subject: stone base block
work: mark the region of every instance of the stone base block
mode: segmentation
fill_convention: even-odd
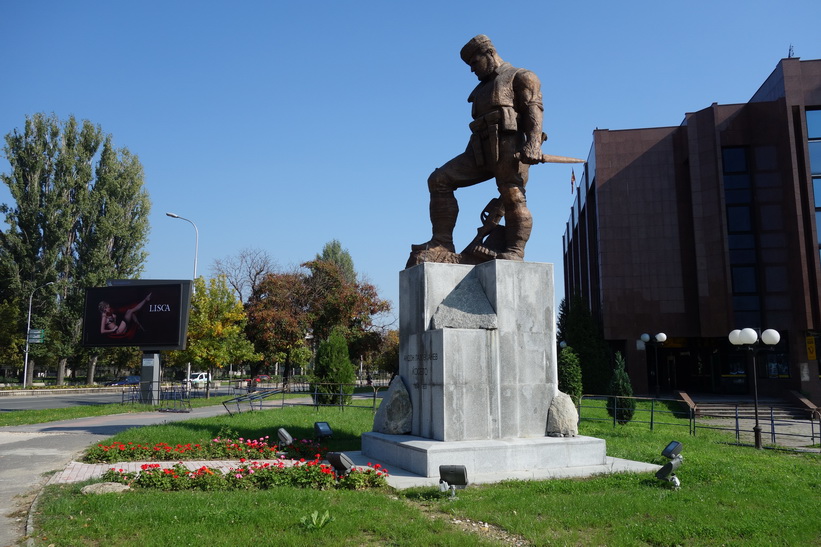
[[[581,467],[603,466],[606,462],[606,444],[603,439],[581,436],[565,438],[544,437],[461,441],[438,441],[410,435],[392,435],[370,432],[362,435],[362,454],[394,467],[398,467],[423,477],[439,477],[439,465],[466,465],[468,477],[492,473],[510,474]]]

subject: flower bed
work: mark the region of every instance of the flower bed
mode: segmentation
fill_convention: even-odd
[[[210,491],[217,490],[265,489],[280,486],[321,489],[361,489],[386,486],[387,471],[378,465],[364,469],[353,468],[347,475],[337,474],[331,465],[324,464],[318,453],[313,460],[307,461],[303,459],[297,462],[262,463],[254,461],[240,460],[241,465],[226,472],[204,466],[191,472],[181,462],[170,468],[162,468],[160,464],[154,463],[141,465],[141,471],[135,473],[113,468],[109,469],[102,477],[104,481],[121,483],[140,488],[151,488],[169,491],[194,489]]]
[[[329,449],[312,440],[296,440],[290,445],[281,447],[276,444],[269,444],[269,436],[257,439],[225,438],[220,434],[209,442],[171,445],[166,443],[158,443],[154,445],[145,445],[131,442],[127,443],[115,442],[109,445],[100,444],[87,450],[83,460],[89,463],[111,463],[127,461],[169,461],[192,460],[237,460],[241,458],[274,459],[280,456],[289,459],[311,458],[315,455],[324,458]]]

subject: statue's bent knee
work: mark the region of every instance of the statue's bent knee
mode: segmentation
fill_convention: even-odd
[[[452,192],[454,189],[450,179],[442,169],[438,168],[432,172],[428,179],[428,187],[430,193],[443,193]]]

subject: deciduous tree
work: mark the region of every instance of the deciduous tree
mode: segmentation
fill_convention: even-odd
[[[8,187],[14,203],[0,206],[8,227],[0,236],[0,288],[5,296],[15,297],[22,307],[34,289],[52,281],[56,284],[34,294],[32,327],[49,328],[48,343],[32,348],[35,356],[58,358],[62,372],[68,359],[78,355],[81,311],[85,286],[101,286],[108,278],[138,278],[144,264],[150,202],[143,186],[143,171],[138,158],[125,149],[114,149],[113,138],[87,120],[79,122],[72,116],[63,124],[54,116],[36,115],[27,118],[23,132],[15,130],[5,137],[4,153],[11,167],[10,173],[0,175],[0,179]],[[90,361],[89,381],[93,381],[93,365],[96,353]]]
[[[174,361],[188,361],[197,363],[208,369],[213,378],[216,369],[224,368],[229,364],[260,360],[261,356],[254,351],[253,345],[246,337],[245,328],[247,320],[244,309],[222,275],[209,280],[207,287],[203,277],[197,278],[194,283],[186,349],[180,351]],[[210,384],[207,393],[210,394]]]
[[[216,259],[212,267],[214,275],[224,275],[228,283],[234,290],[241,302],[247,302],[254,290],[267,274],[275,272],[276,266],[274,261],[265,250],[247,248],[240,251],[237,255],[223,259]]]

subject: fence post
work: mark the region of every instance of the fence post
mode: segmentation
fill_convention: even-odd
[[[771,406],[770,409],[771,432],[771,440],[772,444],[776,444],[776,433],[774,413],[774,407]]]
[[[738,443],[740,443],[740,436],[739,411],[739,407],[737,403],[735,406],[735,434],[737,442]]]
[[[615,428],[617,424],[618,404],[618,396],[613,396],[614,411],[613,412],[613,427]]]
[[[691,407],[688,404],[688,409],[689,419],[691,430],[691,434],[696,437],[696,419],[695,408]]]
[[[656,401],[654,397],[652,400],[651,398],[651,411],[650,426],[650,430],[654,432],[654,419],[655,403]]]

